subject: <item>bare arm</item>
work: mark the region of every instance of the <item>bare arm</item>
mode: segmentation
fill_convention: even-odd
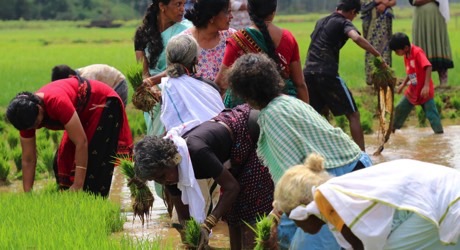
[[[221,95],[224,96],[228,87],[227,75],[228,71],[230,68],[222,64],[218,73],[216,77],[215,82],[218,86],[220,89]]]
[[[350,30],[347,35],[351,39],[359,46],[368,52],[377,57],[382,55],[372,46],[372,45],[355,30]]]
[[[137,62],[139,63],[144,61],[144,55],[145,55],[144,51],[140,51],[136,50],[135,53],[135,57]]]
[[[291,62],[289,66],[290,68],[290,77],[294,84],[296,88],[297,94],[298,99],[299,99],[305,102],[305,103],[309,103],[309,96],[307,87],[305,83],[300,61],[295,61],[297,62]]]
[[[425,98],[428,97],[429,93],[432,69],[432,66],[427,66],[425,69],[425,75],[426,73],[424,85],[421,91],[421,96]]]
[[[29,192],[32,190],[34,182],[37,159],[36,142],[36,137],[30,138],[25,138],[21,137],[20,139],[22,150],[22,158],[23,188],[25,192]]]
[[[407,84],[408,80],[409,82],[409,78],[410,77],[406,76],[405,80],[399,85],[397,89],[397,93],[400,94],[403,90]]]
[[[75,174],[75,179],[73,185],[69,188],[72,190],[78,190],[82,189],[85,181],[86,175],[86,171],[88,159],[88,144],[86,135],[78,115],[75,111],[68,123],[64,127],[67,132],[70,139],[75,145],[75,161],[76,165]]]
[[[364,248],[363,244],[360,239],[356,237],[353,233],[348,227],[349,226],[344,225],[341,231],[341,233],[347,241],[348,242],[351,244],[353,249],[356,250],[364,250]]]
[[[224,191],[217,204],[213,211],[210,213],[218,219],[222,217],[224,213],[228,211],[236,199],[240,191],[240,187],[237,181],[228,170],[224,168],[219,176],[215,180],[221,187]]]

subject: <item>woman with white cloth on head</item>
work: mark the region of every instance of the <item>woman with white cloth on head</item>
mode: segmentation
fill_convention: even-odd
[[[196,76],[196,72],[195,68],[199,51],[199,46],[193,37],[188,35],[180,34],[170,39],[165,49],[165,53],[167,64],[166,73],[168,77],[162,79],[162,95],[161,112],[160,119],[170,137],[174,133],[179,137],[196,126],[211,119],[223,110],[224,106],[217,85],[210,81]],[[217,204],[219,197],[219,187],[212,178],[198,180],[205,203],[204,211],[209,212]],[[168,209],[171,209],[172,204],[168,203]],[[156,190],[162,189],[157,184]]]
[[[323,158],[317,154],[313,154],[305,161],[304,165],[298,165],[287,170],[276,186],[274,206],[279,210],[288,214],[303,231],[315,234],[324,223],[328,224],[342,248],[349,249],[460,249],[458,242],[460,234],[460,171],[442,166],[408,159],[398,160],[383,163],[338,177],[332,177],[324,170]]]

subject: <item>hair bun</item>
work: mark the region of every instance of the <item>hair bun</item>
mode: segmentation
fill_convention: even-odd
[[[320,155],[316,153],[311,153],[307,158],[304,163],[304,165],[312,171],[316,173],[319,173],[323,171],[324,169],[324,164],[323,166],[324,160],[324,158]]]

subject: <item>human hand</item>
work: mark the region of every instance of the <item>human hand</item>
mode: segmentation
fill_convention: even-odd
[[[70,187],[69,190],[74,192],[79,191],[81,191],[83,189],[83,185],[82,184],[78,184],[74,182]]]
[[[202,226],[200,230],[200,238],[199,243],[197,248],[198,250],[202,250],[209,249],[209,244],[208,246],[209,241],[209,237],[210,231],[209,231],[204,227]]]
[[[403,89],[404,89],[405,85],[404,81],[403,83],[398,86],[397,91],[398,94],[401,94]]]
[[[425,98],[429,96],[429,85],[425,84],[420,93],[421,97]]]
[[[375,7],[378,13],[384,13],[387,7],[384,3],[381,3],[379,4]]]
[[[179,233],[181,238],[181,242],[184,243],[185,243],[185,229],[183,225],[179,223],[172,223],[172,225],[171,226],[176,229]]]
[[[274,219],[270,230],[270,235],[268,239],[264,241],[261,242],[262,248],[265,249],[272,249],[274,250],[278,249],[278,235],[277,237],[278,220]]]

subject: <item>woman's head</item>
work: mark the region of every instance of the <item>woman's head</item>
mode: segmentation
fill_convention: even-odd
[[[186,0],[153,0],[152,3],[154,4],[158,4],[159,11],[159,15],[162,15],[164,19],[168,22],[181,22],[183,18],[185,11],[185,4]]]
[[[186,35],[181,34],[170,39],[166,47],[166,52],[167,68],[167,72],[168,76],[173,77],[178,77],[186,73],[191,71],[196,62],[198,54],[198,44],[192,36]]]
[[[155,68],[158,61],[158,59],[164,48],[163,41],[161,34],[163,26],[169,23],[176,23],[181,21],[183,17],[185,0],[152,0],[152,4],[147,9],[141,24],[136,31],[135,36],[135,43],[142,47],[147,49],[149,53],[147,57],[149,66],[149,68]]]
[[[136,176],[144,180],[153,180],[161,184],[171,185],[177,183],[178,179],[178,172],[177,167],[181,160],[181,158],[173,141],[154,136],[146,136],[134,146],[134,163]]]
[[[274,196],[274,208],[285,213],[290,213],[291,210],[302,204],[306,205],[313,201],[312,187],[317,187],[331,178],[329,174],[325,170],[323,164],[324,159],[319,154],[311,154],[305,161],[303,165],[297,165],[290,168],[286,171],[276,185]]]
[[[242,56],[235,61],[228,75],[228,81],[230,84],[233,92],[238,96],[242,98],[254,108],[259,109],[264,108],[273,99],[280,95],[283,84],[283,81],[274,62],[264,54],[254,54],[250,53]]]
[[[207,28],[211,24],[215,25],[220,30],[228,30],[232,16],[230,7],[230,0],[200,0],[194,3],[194,7],[186,11],[185,18],[191,21],[195,27],[199,29],[203,28]]]
[[[40,105],[42,100],[37,96],[30,92],[20,92],[11,100],[8,106],[6,114],[8,120],[15,128],[19,130],[23,130],[35,128],[42,122],[43,118],[43,110]]]
[[[267,18],[271,16],[275,13],[277,6],[277,0],[248,0],[248,12],[250,16],[252,21],[254,22],[253,18],[265,20]]]

